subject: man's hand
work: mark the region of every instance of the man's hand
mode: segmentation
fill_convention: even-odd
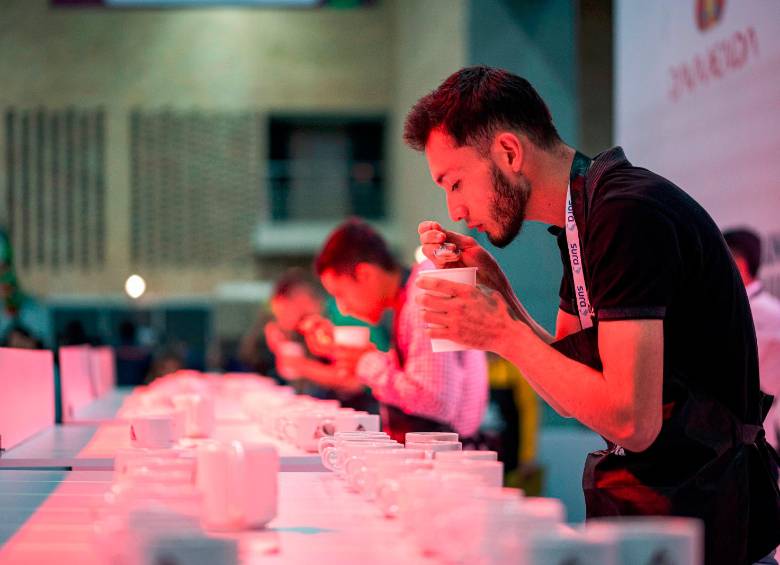
[[[322,316],[318,315],[310,315],[303,319],[298,326],[298,331],[304,336],[308,349],[315,355],[327,358],[333,358],[334,354],[333,323]]]
[[[287,337],[275,321],[271,321],[266,324],[264,330],[266,343],[271,351],[276,355],[280,345],[287,341]]]
[[[353,394],[362,391],[364,387],[363,383],[354,375],[354,370],[350,371],[344,371],[338,363],[324,363],[311,359],[307,359],[301,368],[302,372],[302,376],[326,388],[349,394]]]
[[[444,229],[441,225],[433,221],[424,221],[419,224],[418,231],[423,252],[438,268],[477,267],[477,279],[478,283],[500,292],[504,294],[511,290],[508,280],[498,264],[491,254],[478,244],[474,238]],[[451,244],[456,251],[446,251],[441,248],[444,243]]]
[[[508,279],[492,255],[477,243],[474,238],[443,229],[438,223],[431,221],[424,221],[417,227],[424,254],[436,264],[437,268],[470,267],[477,267],[477,283],[498,292],[514,318],[525,323],[542,339],[548,343],[552,341],[552,336],[531,317],[515,294]],[[456,248],[460,252],[454,253],[440,250],[444,242]]]
[[[366,347],[355,347],[337,346],[334,351],[334,361],[340,375],[346,377],[355,375],[356,371],[357,365],[364,354],[378,350],[373,344],[369,343]]]
[[[475,287],[434,278],[420,277],[415,284],[420,288],[437,294],[424,293],[416,297],[417,304],[424,310],[423,319],[430,326],[426,331],[431,338],[449,339],[470,348],[492,351],[501,354],[502,347],[512,328],[516,323],[502,295],[496,291],[483,287]]]
[[[307,359],[300,355],[285,355],[280,347],[279,353],[275,353],[275,361],[277,370],[280,376],[289,381],[295,380],[305,376],[305,368]]]

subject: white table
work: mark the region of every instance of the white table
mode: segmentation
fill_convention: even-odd
[[[382,518],[375,507],[358,496],[347,492],[341,482],[331,473],[279,473],[279,513],[266,530],[223,534],[240,541],[242,563],[317,564],[425,565],[436,562],[420,554],[401,533],[398,522]],[[75,563],[89,565],[98,563],[94,550],[93,519],[95,512],[103,503],[102,493],[110,486],[111,473],[97,471],[85,472],[74,471],[66,473],[59,483],[56,473],[28,472],[16,479],[29,481],[29,490],[38,494],[28,501],[37,501],[51,487],[42,481],[56,482],[56,489],[36,510],[0,549],[0,562],[6,565],[41,563]],[[23,493],[3,495],[0,481],[0,502],[10,506],[12,516],[23,512],[27,499]],[[40,475],[42,483],[36,483],[36,475]]]
[[[50,427],[0,455],[0,470],[26,468],[76,470],[112,470],[117,450],[130,447],[129,424],[122,422],[111,422],[99,425],[59,425]],[[304,452],[288,444],[262,434],[253,422],[238,423],[218,423],[213,437],[224,440],[247,440],[271,443],[276,446],[280,456],[280,470],[285,471],[311,472],[324,471],[319,455]]]

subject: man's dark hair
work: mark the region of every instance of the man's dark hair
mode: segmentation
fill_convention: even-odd
[[[395,271],[399,269],[399,264],[389,249],[383,237],[367,223],[361,220],[353,218],[348,220],[335,229],[329,236],[315,260],[315,269],[318,275],[322,275],[326,270],[332,270],[340,275],[354,275],[356,266],[360,263],[369,263],[374,264],[387,271]]]
[[[284,273],[276,282],[271,293],[271,298],[286,298],[298,291],[303,290],[308,292],[314,296],[321,296],[320,287],[306,270],[301,268],[291,268]]]
[[[751,277],[755,277],[760,267],[761,261],[761,241],[759,236],[751,230],[742,228],[744,229],[735,229],[724,231],[723,236],[727,244],[734,254],[743,257],[745,260]]]
[[[442,126],[447,133],[452,136],[458,146],[471,145],[483,154],[487,154],[492,137],[500,130],[515,130],[525,135],[538,147],[548,149],[554,147],[560,140],[548,107],[530,83],[525,79],[504,70],[485,66],[474,66],[461,69],[446,79],[437,89],[420,99],[407,115],[404,131],[404,141],[414,149],[420,151],[424,149],[432,130]]]

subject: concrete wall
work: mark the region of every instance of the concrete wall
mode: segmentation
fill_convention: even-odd
[[[60,271],[55,279],[49,272],[30,270],[20,274],[27,287],[40,294],[84,292],[98,293],[119,291],[129,268],[129,137],[127,113],[131,107],[216,110],[251,109],[255,111],[381,113],[389,109],[393,58],[390,40],[392,33],[392,3],[380,2],[370,8],[340,10],[209,9],[171,10],[49,9],[47,0],[3,0],[0,9],[0,107],[34,108],[39,104],[56,110],[71,105],[82,107],[102,105],[107,110],[107,265],[99,272]],[[245,265],[227,269],[183,268],[162,268],[145,273],[152,291],[177,294],[210,292],[216,284],[225,280],[252,278],[255,274],[251,260]],[[4,134],[0,138],[0,160],[4,158]]]
[[[407,148],[402,141],[403,122],[409,110],[418,99],[435,88],[448,76],[466,64],[468,2],[464,0],[397,0],[394,4],[394,77],[392,95],[392,116],[389,148],[392,208],[404,261],[411,262],[418,243],[417,226],[422,219],[432,219],[454,227],[448,220],[445,201],[440,190],[431,179],[424,155]]]

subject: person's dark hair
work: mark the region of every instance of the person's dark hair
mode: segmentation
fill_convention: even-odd
[[[432,130],[442,126],[447,133],[452,136],[458,146],[471,145],[483,154],[488,152],[490,142],[497,131],[504,129],[515,130],[525,135],[538,147],[548,149],[554,147],[560,140],[548,107],[530,83],[525,79],[504,70],[485,66],[474,66],[461,69],[446,79],[437,89],[420,99],[407,115],[404,130],[404,141],[414,149],[420,151],[424,149]]]
[[[727,244],[734,254],[741,256],[745,259],[751,277],[755,277],[760,267],[761,261],[761,241],[759,236],[751,230],[742,228],[724,231],[723,236]]]
[[[318,275],[322,275],[326,270],[332,270],[341,275],[354,275],[356,266],[360,263],[369,263],[374,264],[387,271],[395,271],[399,269],[399,265],[382,236],[368,224],[361,220],[353,218],[348,220],[335,229],[329,236],[315,260],[314,266]]]
[[[300,290],[308,292],[314,296],[318,296],[321,294],[319,286],[305,269],[299,268],[290,268],[276,282],[271,293],[271,298],[283,297],[287,297]]]
[[[2,343],[2,347],[9,347],[12,334],[16,334],[30,341],[34,349],[43,349],[43,342],[35,336],[31,331],[24,326],[18,323],[13,323],[9,328],[6,333]]]
[[[119,323],[118,332],[120,340],[123,344],[130,345],[134,345],[136,337],[136,325],[131,321],[126,319]]]

